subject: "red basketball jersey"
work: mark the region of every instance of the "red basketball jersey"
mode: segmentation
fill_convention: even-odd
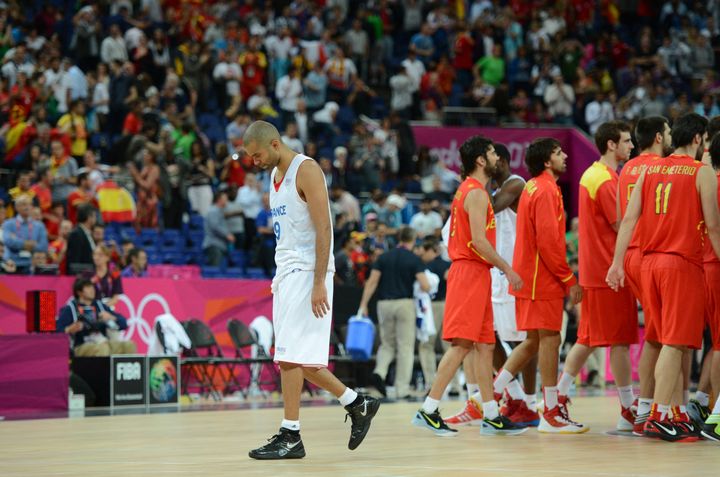
[[[578,216],[579,220],[579,283],[584,287],[595,287],[606,288],[605,276],[612,262],[617,234],[612,225],[618,221],[617,212],[617,198],[618,174],[603,163],[596,161],[585,171],[580,180]]]
[[[485,231],[486,237],[494,249],[496,245],[496,225],[494,213],[489,196],[483,185],[476,178],[468,177],[459,187],[452,202],[451,213],[451,226],[448,247],[448,252],[451,260],[474,260],[490,267],[493,267],[475,248],[472,243],[472,238],[469,220],[469,216],[464,207],[464,202],[469,192],[478,188],[488,197],[488,206],[486,216],[486,224]]]
[[[626,163],[619,176],[619,195],[620,209],[621,213],[619,218],[620,220],[624,217],[631,194],[640,176],[647,166],[661,159],[661,157],[652,153],[643,153]],[[634,232],[629,248],[636,248],[640,246],[640,238],[642,234],[638,224]]]
[[[671,155],[648,166],[642,190],[642,210],[639,222],[643,234],[640,246],[644,254],[659,253],[678,255],[702,267],[705,229],[701,204],[697,188],[697,174],[703,164],[686,155]]]

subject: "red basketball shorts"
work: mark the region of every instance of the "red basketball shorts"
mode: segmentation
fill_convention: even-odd
[[[488,266],[469,260],[458,260],[453,262],[448,273],[445,309],[442,328],[444,340],[463,339],[478,343],[495,344],[491,295],[491,275]]]

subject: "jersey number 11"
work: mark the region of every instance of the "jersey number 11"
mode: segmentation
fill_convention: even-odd
[[[667,213],[670,193],[671,191],[672,183],[661,183],[657,185],[655,193],[655,211],[658,215]]]

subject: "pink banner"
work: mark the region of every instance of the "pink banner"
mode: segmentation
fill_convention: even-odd
[[[123,279],[124,292],[115,310],[128,319],[128,328],[124,334],[137,344],[139,353],[145,353],[152,337],[155,318],[164,313],[170,313],[180,321],[196,318],[205,321],[211,328],[226,356],[234,356],[234,350],[225,325],[229,319],[236,318],[248,324],[257,316],[272,317],[272,298],[269,280],[240,280],[190,279],[178,280],[154,278],[134,279]],[[58,307],[63,306],[71,296],[73,277],[49,277],[9,276],[0,276],[0,335],[25,333],[25,291],[30,290],[56,290],[58,295]]]
[[[68,364],[69,348],[69,338],[62,334],[28,334],[18,335],[0,336],[0,416],[11,418],[22,418],[44,416],[53,416],[68,411],[68,391],[69,369]]]
[[[413,126],[413,130],[418,145],[429,146],[432,155],[437,157],[452,170],[460,171],[459,148],[466,139],[474,135],[481,134],[507,146],[511,154],[511,167],[513,172],[527,178],[529,174],[523,162],[526,149],[533,140],[540,137],[551,137],[557,139],[568,156],[566,174],[559,179],[571,217],[577,214],[578,185],[582,173],[599,157],[599,153],[593,143],[583,134],[572,128],[483,128]]]

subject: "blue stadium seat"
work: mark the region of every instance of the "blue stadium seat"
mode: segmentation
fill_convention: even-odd
[[[143,245],[142,248],[148,255],[153,254],[160,254],[160,247],[156,244],[153,244],[149,245]]]
[[[184,248],[186,241],[185,236],[182,235],[179,230],[165,230],[162,234],[159,241],[164,250],[170,251],[173,250],[179,250]]]
[[[230,254],[230,262],[233,266],[243,268],[247,266],[249,260],[247,254],[244,250],[233,250]]]
[[[188,227],[190,231],[202,231],[204,227],[204,219],[201,215],[197,214],[191,214],[189,220]]]
[[[174,265],[183,265],[187,263],[187,257],[188,257],[185,253],[181,252],[164,252],[162,256],[163,258],[163,262]]]
[[[199,232],[201,233],[191,231],[187,237],[188,249],[195,250],[201,249],[204,236],[204,232]]]
[[[243,269],[236,267],[229,267],[224,271],[224,276],[228,278],[243,278],[245,275]]]
[[[158,253],[148,253],[148,263],[151,264],[158,264],[167,263],[162,255]]]
[[[222,277],[223,273],[221,267],[205,265],[201,267],[201,273],[204,278],[218,278]]]
[[[245,273],[245,277],[251,279],[265,279],[267,278],[264,272],[261,268],[249,267]]]

